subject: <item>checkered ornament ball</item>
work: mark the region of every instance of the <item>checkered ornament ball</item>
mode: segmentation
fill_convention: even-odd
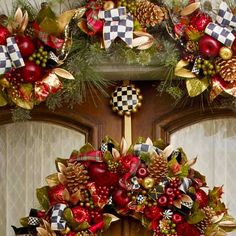
[[[136,112],[137,110],[141,105],[142,96],[140,94],[140,90],[134,87],[136,86],[132,85],[128,85],[126,86],[121,86],[117,88],[116,89],[113,93],[112,96],[111,103],[113,107],[113,110],[118,112],[119,115],[130,115],[132,111],[133,112]]]

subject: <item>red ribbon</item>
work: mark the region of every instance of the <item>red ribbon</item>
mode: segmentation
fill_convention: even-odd
[[[127,190],[129,190],[130,186],[130,183],[129,185],[128,180],[130,177],[135,175],[139,166],[141,162],[139,158],[135,156],[124,156],[126,157],[122,157],[121,162],[122,166],[126,169],[128,169],[128,172],[120,179],[119,183],[121,187]]]
[[[212,89],[210,93],[210,100],[212,101],[223,91],[235,97],[236,97],[236,82],[232,83],[229,83],[225,81],[218,75],[217,75],[212,78]]]
[[[53,35],[51,35],[45,32],[41,31],[40,27],[37,23],[33,23],[33,25],[32,25],[34,29],[36,36],[46,45],[54,49],[59,49],[63,46],[64,42],[64,40],[62,39],[60,39]]]
[[[105,224],[103,220],[97,223],[98,224],[92,225],[89,229],[89,231],[94,234],[98,231],[103,229]]]
[[[96,206],[97,206],[101,209],[106,205],[108,200],[103,200],[97,193],[97,191],[95,183],[90,183],[86,186],[88,186],[88,189],[92,197],[93,201],[95,205]]]

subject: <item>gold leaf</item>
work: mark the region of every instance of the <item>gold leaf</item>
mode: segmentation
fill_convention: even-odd
[[[137,49],[141,50],[145,50],[149,48],[153,45],[155,39],[154,38],[151,34],[145,32],[139,31],[134,31],[134,34],[138,36],[140,37],[138,37],[133,39],[133,43],[132,45],[133,47],[137,47]]]
[[[24,15],[20,24],[19,32],[23,33],[25,30],[27,26],[29,21],[28,13],[27,10],[24,14]]]
[[[63,163],[59,162],[58,162],[57,166],[59,170],[59,172],[64,173],[64,172],[66,168],[66,167]]]
[[[180,77],[189,78],[194,78],[196,77],[195,74],[188,70],[184,68],[184,67],[188,65],[188,62],[184,61],[185,60],[180,60],[177,64],[175,68],[175,75]]]
[[[200,2],[195,2],[193,3],[192,3],[187,6],[181,11],[181,15],[184,16],[190,15],[191,14],[199,8],[201,4]]]
[[[224,227],[236,227],[236,222],[228,220],[223,221],[219,222],[219,226]]]
[[[34,105],[35,104],[31,101],[25,101],[22,99],[15,98],[17,99],[12,98],[12,101],[18,106],[24,109],[30,110],[33,109]]]
[[[114,148],[112,148],[112,155],[114,158],[114,160],[119,160],[120,156],[120,154],[118,150]]]
[[[51,71],[53,72],[60,77],[71,80],[74,80],[75,79],[73,75],[71,73],[64,69],[60,68],[56,68]]]
[[[58,185],[60,183],[58,178],[58,174],[57,173],[53,173],[55,174],[52,174],[46,177],[46,181],[50,188],[51,187]]]
[[[112,214],[108,213],[104,213],[103,215],[111,218],[111,222],[114,222],[120,220],[119,218]]]
[[[186,80],[186,85],[188,93],[190,97],[194,97],[197,96],[203,92],[208,88],[209,84],[209,82],[207,78],[201,79],[202,80],[195,78],[191,79]]]
[[[187,165],[191,167],[192,166],[196,163],[197,159],[197,156],[196,158],[189,160],[188,159]]]
[[[75,205],[82,199],[81,192],[79,189],[78,191],[77,191],[71,195],[70,200],[73,205]]]
[[[63,195],[63,199],[66,201],[69,201],[70,199],[70,195],[68,190],[66,189],[64,189],[62,195]]]
[[[172,153],[174,150],[172,146],[170,145],[168,146],[164,149],[162,154],[164,158],[168,158]]]
[[[21,24],[23,17],[23,13],[21,9],[22,8],[18,8],[15,13],[14,17],[14,21],[19,24]]]
[[[67,182],[65,177],[62,173],[58,173],[58,179],[60,183],[65,184],[67,183],[65,182]]]
[[[152,140],[148,137],[146,140],[145,144],[147,144],[151,146],[153,146],[153,144]]]
[[[38,233],[39,233],[40,236],[48,236],[48,232],[44,229],[40,227],[38,227],[36,228]]]
[[[62,33],[64,30],[66,26],[70,21],[75,14],[76,13],[76,9],[71,9],[73,10],[69,10],[62,13],[61,15],[57,17],[58,26],[59,30],[59,33]]]

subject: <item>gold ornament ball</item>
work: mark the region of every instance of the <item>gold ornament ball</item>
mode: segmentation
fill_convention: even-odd
[[[115,6],[114,2],[112,1],[106,1],[103,6],[104,10],[110,10],[114,8]]]
[[[150,189],[154,186],[154,182],[155,182],[153,178],[149,177],[145,177],[142,182],[142,186],[146,189]]]
[[[228,60],[232,58],[233,54],[232,50],[230,48],[223,46],[225,47],[221,47],[219,53],[220,57],[224,60]]]

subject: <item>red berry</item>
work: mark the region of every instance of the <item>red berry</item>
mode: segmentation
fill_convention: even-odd
[[[158,199],[158,204],[163,207],[163,206],[167,206],[168,204],[168,200],[166,196],[164,195],[163,195],[159,198]]]
[[[24,82],[34,82],[40,79],[41,78],[42,72],[41,67],[34,62],[32,61],[26,61],[25,63],[25,67],[22,68],[21,71],[22,76],[24,80]]]
[[[145,178],[148,174],[147,169],[144,167],[140,167],[137,171],[137,172],[136,174],[138,178]]]
[[[32,41],[31,42],[31,38],[27,36],[16,36],[16,42],[19,48],[20,52],[22,56],[22,57],[27,58],[33,54],[35,50],[35,47]]]
[[[180,214],[176,213],[177,214],[173,214],[172,219],[173,223],[177,224],[181,222],[183,219],[183,218]]]
[[[6,44],[6,40],[10,35],[10,33],[7,28],[2,26],[1,24],[0,26],[0,45],[5,45]]]
[[[174,192],[173,188],[167,188],[166,191],[165,191],[168,196],[172,196]]]

